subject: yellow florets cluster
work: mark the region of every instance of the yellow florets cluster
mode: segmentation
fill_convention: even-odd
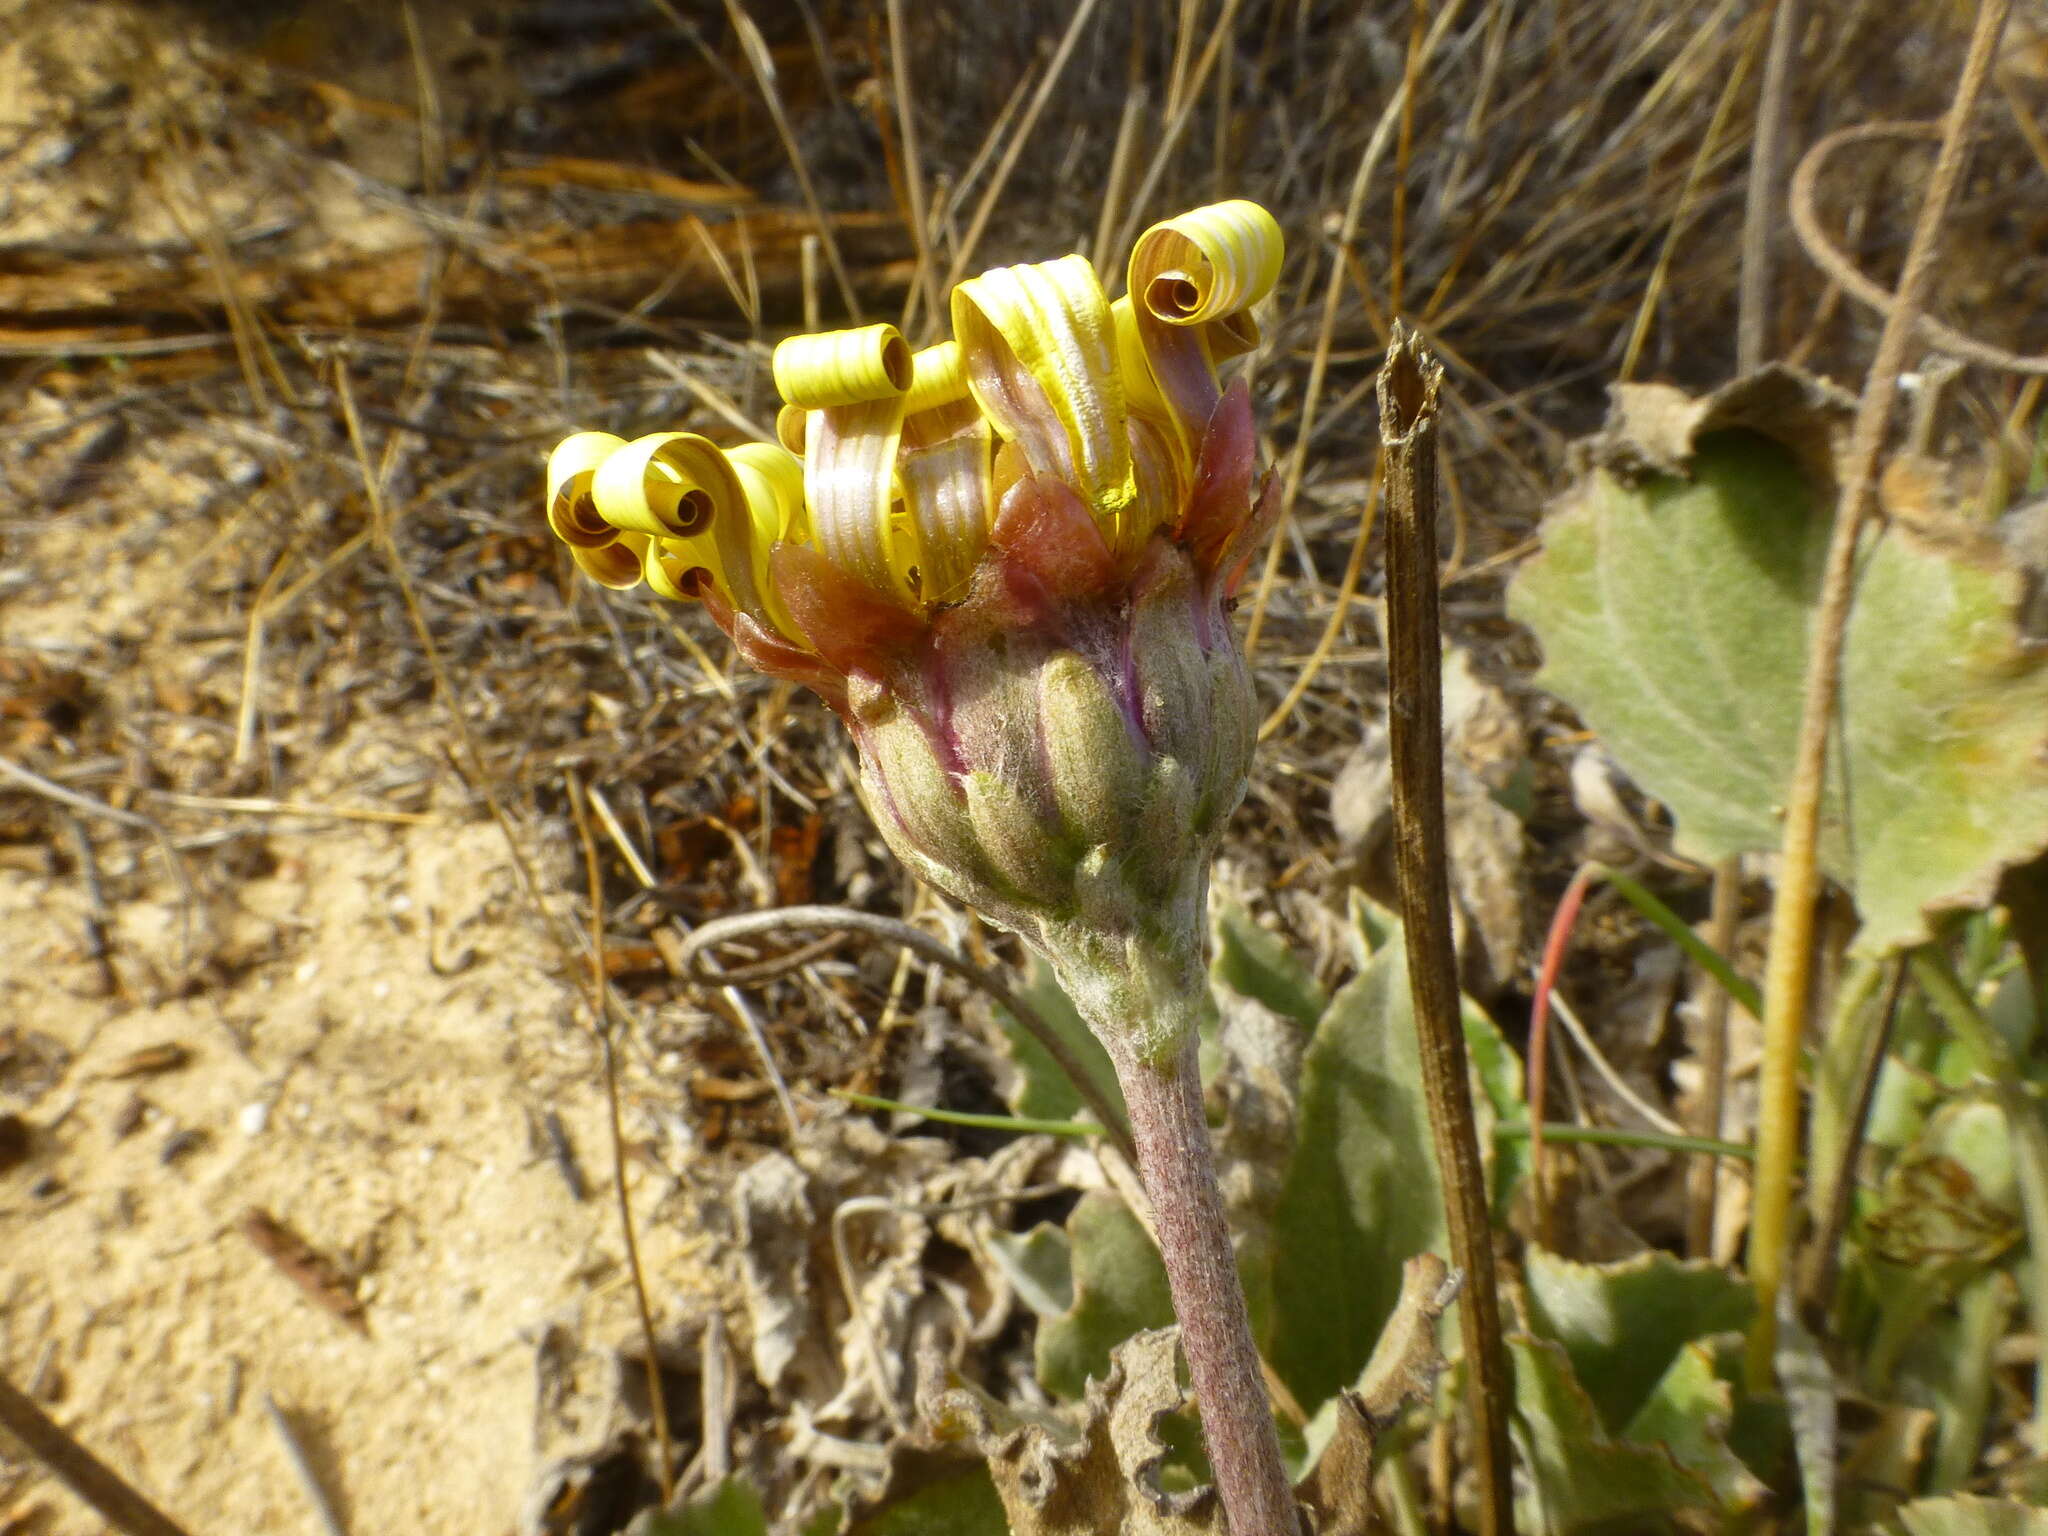
[[[775,579],[777,546],[808,546],[876,597],[915,617],[961,597],[989,543],[1004,492],[1022,476],[1052,477],[1073,490],[1119,557],[1132,556],[1188,502],[1203,434],[1221,396],[1216,364],[1257,344],[1250,309],[1276,282],[1282,252],[1279,229],[1262,207],[1234,200],[1154,225],[1132,251],[1128,296],[1111,303],[1083,256],[993,270],[958,285],[950,303],[955,339],[913,352],[893,325],[794,337],[777,347],[773,373],[784,400],[776,442],[722,449],[698,434],[666,431],[628,442],[605,432],[579,432],[558,445],[548,464],[547,519],[586,575],[612,588],[646,584],[666,598],[706,597],[800,647],[811,643]]]

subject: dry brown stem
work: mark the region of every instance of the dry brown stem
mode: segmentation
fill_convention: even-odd
[[[1503,1344],[1484,1175],[1467,1069],[1451,914],[1444,814],[1440,628],[1436,504],[1436,426],[1442,369],[1419,339],[1396,320],[1378,390],[1389,493],[1387,528],[1387,636],[1391,697],[1389,709],[1396,871],[1423,1072],[1454,1260],[1467,1279],[1460,1317],[1470,1381],[1469,1400],[1477,1443],[1481,1528],[1489,1536],[1513,1533],[1512,1459],[1506,1412],[1512,1393]]]
[[[33,1400],[0,1377],[0,1425],[113,1526],[128,1536],[187,1536],[186,1532],[46,1415]]]

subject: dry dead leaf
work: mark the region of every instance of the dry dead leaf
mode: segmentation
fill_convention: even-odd
[[[1212,1487],[1168,1491],[1159,1477],[1169,1449],[1157,1432],[1164,1418],[1190,1406],[1177,1372],[1178,1329],[1141,1331],[1115,1349],[1107,1376],[1090,1380],[1083,1403],[1061,1410],[1006,1406],[971,1384],[948,1384],[937,1361],[926,1360],[923,1412],[939,1441],[972,1440],[986,1458],[1014,1536],[1226,1536],[1227,1526]],[[1438,1322],[1459,1288],[1440,1258],[1425,1253],[1406,1263],[1400,1297],[1356,1391],[1340,1398],[1335,1433],[1297,1492],[1314,1536],[1371,1536],[1381,1528],[1371,1497],[1373,1440],[1408,1404],[1427,1396],[1444,1364],[1436,1342]]]

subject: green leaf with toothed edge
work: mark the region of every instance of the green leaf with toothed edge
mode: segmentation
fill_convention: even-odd
[[[2013,1501],[1966,1496],[1917,1500],[1898,1509],[1897,1519],[1907,1536],[2048,1536],[2048,1510]]]
[[[1703,1479],[1713,1490],[1723,1510],[1736,1511],[1753,1507],[1763,1496],[1766,1488],[1730,1446],[1728,1436],[1736,1411],[1734,1388],[1717,1368],[1713,1340],[1687,1342],[1627,1428],[1624,1438],[1635,1444],[1664,1447],[1678,1464]],[[1739,1335],[1727,1335],[1726,1340],[1739,1344]]]
[[[1831,512],[1785,444],[1747,429],[1706,430],[1735,406],[1694,402],[1704,414],[1685,440],[1683,473],[1590,471],[1543,527],[1543,550],[1524,565],[1510,588],[1509,614],[1533,629],[1546,657],[1538,681],[1576,710],[1640,787],[1671,809],[1678,852],[1707,864],[1741,852],[1776,850],[1800,722],[1807,657],[1831,526]],[[1858,556],[1855,597],[1845,641],[1840,712],[1823,812],[1821,863],[1854,897],[1863,922],[1856,949],[1874,956],[1927,938],[1929,910],[1987,902],[2003,869],[2048,847],[2048,658],[2017,643],[2014,579],[1967,529],[1941,550],[1900,527],[1872,532]],[[1601,440],[1609,458],[1637,441],[1618,427]]]
[[[1590,1399],[1578,1383],[1562,1346],[1523,1334],[1507,1339],[1515,1379],[1514,1432],[1532,1483],[1520,1503],[1524,1528],[1557,1536],[1596,1531],[1647,1533],[1672,1529],[1671,1516],[1680,1511],[1715,1509],[1719,1501],[1708,1481],[1680,1464],[1668,1447],[1635,1444],[1609,1434]]]
[[[1035,1371],[1042,1386],[1068,1400],[1081,1397],[1089,1379],[1106,1376],[1113,1350],[1138,1331],[1171,1325],[1173,1314],[1165,1271],[1155,1246],[1137,1217],[1115,1196],[1099,1191],[1085,1194],[1068,1219],[1071,1304],[1063,1315],[1040,1320],[1035,1347]]]
[[[1753,1313],[1752,1291],[1724,1270],[1702,1261],[1685,1261],[1655,1250],[1615,1263],[1588,1265],[1532,1247],[1525,1256],[1525,1284],[1532,1331],[1564,1348],[1578,1380],[1609,1429],[1619,1433],[1638,1412],[1687,1342],[1712,1334],[1746,1328]]]
[[[1257,924],[1248,911],[1233,902],[1221,905],[1214,924],[1214,957],[1211,964],[1211,978],[1236,992],[1255,1000],[1312,1032],[1328,1005],[1328,997],[1305,966],[1282,939]]]

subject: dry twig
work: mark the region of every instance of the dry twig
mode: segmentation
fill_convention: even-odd
[[[0,1425],[110,1524],[128,1536],[188,1536],[185,1531],[51,1419],[30,1398],[0,1376]]]
[[[1515,1529],[1507,1406],[1512,1394],[1503,1342],[1484,1172],[1469,1085],[1450,906],[1443,795],[1443,748],[1436,500],[1436,420],[1442,367],[1397,319],[1378,388],[1382,441],[1388,464],[1387,619],[1391,701],[1389,711],[1396,869],[1424,1080],[1453,1254],[1468,1286],[1461,1313],[1477,1451],[1481,1529],[1488,1536],[1509,1536]]]

